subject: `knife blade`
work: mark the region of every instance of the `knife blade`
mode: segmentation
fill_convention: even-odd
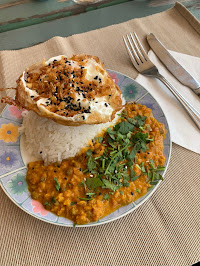
[[[153,33],[151,33],[147,35],[147,40],[150,46],[160,60],[173,75],[184,85],[192,89],[195,94],[200,97],[200,83],[182,66],[178,63],[174,57],[170,54],[162,43],[157,39]]]

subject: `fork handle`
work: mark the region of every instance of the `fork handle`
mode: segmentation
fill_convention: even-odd
[[[190,116],[198,128],[199,130],[200,128],[200,113],[184,98],[170,82],[160,74],[156,75],[156,77],[169,89],[176,98],[183,106]]]

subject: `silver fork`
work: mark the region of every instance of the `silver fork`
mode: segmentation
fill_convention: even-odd
[[[150,60],[142,45],[137,36],[135,32],[134,34],[130,33],[130,37],[129,35],[123,36],[124,42],[131,60],[135,68],[142,74],[146,76],[153,77],[159,79],[172,93],[176,98],[183,106],[199,129],[200,129],[200,113],[183,97],[171,83],[160,74],[157,68]]]

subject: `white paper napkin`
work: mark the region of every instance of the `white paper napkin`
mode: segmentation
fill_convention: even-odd
[[[139,74],[136,81],[145,87],[153,96],[158,101],[162,108],[168,120],[172,138],[172,141],[177,144],[190,150],[200,154],[200,132],[185,110],[182,106],[176,99],[173,95],[160,81],[156,79],[143,76]],[[195,95],[191,89],[181,84],[164,66],[159,60],[151,49],[148,54],[151,60],[158,68],[160,73],[171,82],[180,93],[200,112],[200,98]],[[200,82],[200,58],[195,57],[170,51],[169,51],[175,58],[196,80]]]

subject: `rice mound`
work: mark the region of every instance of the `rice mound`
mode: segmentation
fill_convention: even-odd
[[[25,135],[25,141],[26,149],[28,152],[39,160],[44,160],[45,164],[60,162],[65,159],[75,156],[82,148],[88,145],[88,142],[101,132],[102,130],[107,128],[113,125],[117,122],[118,118],[117,114],[112,122],[108,122],[103,124],[90,125],[74,126],[65,126],[58,124],[52,120],[43,117],[39,117],[37,114],[32,111],[24,111],[23,114],[24,119],[22,125],[19,129],[19,133]]]

